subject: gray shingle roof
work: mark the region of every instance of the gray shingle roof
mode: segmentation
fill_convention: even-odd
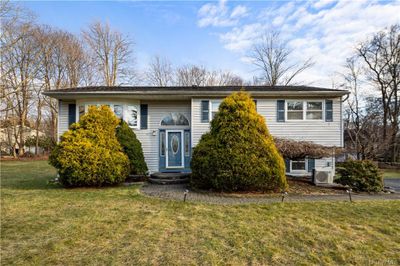
[[[82,87],[63,89],[48,91],[44,93],[47,95],[63,93],[69,94],[70,93],[112,92],[140,92],[147,91],[155,93],[156,92],[162,92],[164,93],[169,91],[180,92],[189,92],[193,93],[200,92],[208,92],[206,91],[214,92],[218,91],[223,92],[238,91],[243,90],[251,92],[330,92],[342,92],[346,95],[347,91],[343,90],[330,89],[326,88],[305,86],[170,86],[166,87],[148,86],[116,86],[112,87],[106,86],[91,86],[89,87]]]

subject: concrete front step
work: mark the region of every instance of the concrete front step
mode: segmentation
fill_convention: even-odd
[[[189,182],[189,178],[177,179],[161,179],[149,178],[149,182],[151,183],[158,184],[166,185],[173,184],[180,184],[187,183]]]
[[[189,182],[190,173],[163,173],[158,172],[151,174],[149,180],[151,183],[162,184],[178,184],[185,183]]]

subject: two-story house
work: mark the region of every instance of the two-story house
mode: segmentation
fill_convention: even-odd
[[[118,117],[124,119],[134,131],[142,144],[144,155],[150,172],[190,172],[190,162],[192,151],[202,135],[209,130],[210,123],[224,97],[235,91],[244,90],[251,94],[256,104],[257,110],[265,119],[270,132],[274,137],[309,141],[329,147],[343,147],[342,97],[346,95],[348,91],[304,86],[250,86],[164,87],[148,87],[86,87],[47,91],[45,95],[58,99],[59,105],[58,134],[61,135],[88,110],[89,105],[108,105]],[[320,167],[331,168],[334,173],[335,162],[333,157],[316,159],[300,158],[294,161],[286,160],[286,173],[294,175],[302,175],[310,173],[313,168]]]

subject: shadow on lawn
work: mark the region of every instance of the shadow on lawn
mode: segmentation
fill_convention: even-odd
[[[48,182],[56,177],[56,170],[48,165],[47,161],[32,161],[28,162],[24,161],[1,161],[1,189],[18,189],[29,190],[58,189],[63,187],[58,184],[52,184]]]

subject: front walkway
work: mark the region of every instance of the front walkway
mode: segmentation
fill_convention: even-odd
[[[186,201],[193,202],[198,202],[218,204],[235,204],[258,203],[266,203],[281,202],[281,197],[279,194],[271,195],[257,195],[253,196],[239,195],[230,195],[215,193],[207,193],[191,191],[186,184],[166,185],[161,185],[147,183],[140,188],[141,193],[148,196],[165,199],[169,199],[183,201],[184,197],[185,191],[188,190]],[[284,202],[290,202],[317,201],[349,201],[348,194],[342,194],[332,195],[286,195]],[[352,196],[353,201],[368,200],[400,200],[400,193],[392,194],[381,193],[377,194],[369,194],[365,193],[357,194],[353,193]]]

